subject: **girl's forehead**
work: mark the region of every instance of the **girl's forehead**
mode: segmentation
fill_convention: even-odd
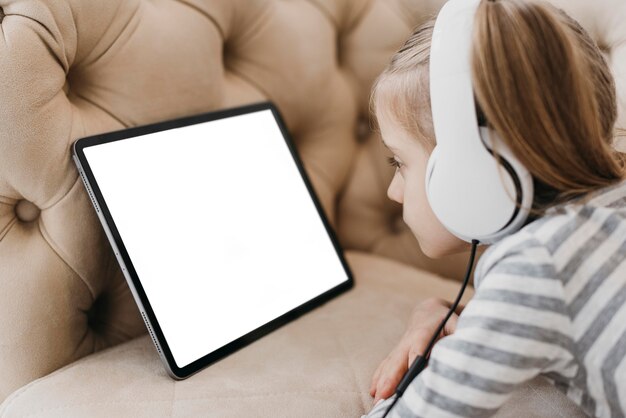
[[[434,131],[432,127],[432,116],[430,110],[429,96],[420,92],[409,93],[407,89],[399,89],[387,79],[383,79],[376,88],[373,101],[375,117],[381,132],[386,136],[393,136],[388,142],[398,143],[394,139],[416,142],[430,146],[434,146]],[[401,76],[395,75],[396,79]]]
[[[393,117],[387,114],[387,112],[377,112],[376,118],[377,117],[381,135],[381,139],[384,145],[391,149],[402,149],[415,144],[417,142],[400,122]]]

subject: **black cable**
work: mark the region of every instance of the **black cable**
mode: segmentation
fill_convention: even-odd
[[[404,375],[397,387],[395,393],[396,397],[386,410],[382,418],[385,418],[403,394],[413,380],[421,373],[428,363],[428,358],[433,347],[448,320],[455,311],[469,282],[469,280],[473,266],[476,252],[479,241],[473,240],[468,264],[464,280],[456,299],[446,316],[440,324],[437,330],[432,337],[427,347],[422,356],[417,356],[411,366]]]

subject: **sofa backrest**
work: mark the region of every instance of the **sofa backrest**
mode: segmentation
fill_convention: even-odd
[[[283,114],[326,211],[345,248],[382,254],[449,276],[460,270],[461,257],[435,263],[422,255],[413,236],[402,222],[400,206],[386,199],[386,188],[392,174],[378,136],[369,130],[368,99],[371,82],[417,24],[437,12],[443,0],[188,0],[172,1],[112,0],[0,1],[0,319],[0,400],[21,386],[79,358],[146,332],[122,275],[70,157],[70,144],[79,137],[268,99],[275,102]],[[561,5],[589,28],[611,60],[621,94],[626,90],[626,15],[624,0],[560,0]],[[163,199],[180,199],[181,216],[189,215],[184,196],[164,195]],[[626,103],[621,95],[621,121]]]

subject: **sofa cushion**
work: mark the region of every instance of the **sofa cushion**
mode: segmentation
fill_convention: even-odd
[[[186,380],[176,382],[167,376],[150,338],[145,336],[89,356],[27,385],[10,396],[0,408],[0,417],[25,416],[127,416],[312,417],[357,417],[371,409],[372,399],[368,392],[372,372],[396,343],[403,332],[410,311],[418,300],[433,296],[452,299],[459,286],[457,282],[446,280],[388,259],[356,252],[349,252],[346,257],[355,275],[355,285],[353,289],[211,366]],[[500,413],[498,417],[551,417],[566,414],[572,417],[584,416],[566,397],[544,381],[539,380],[520,389]]]

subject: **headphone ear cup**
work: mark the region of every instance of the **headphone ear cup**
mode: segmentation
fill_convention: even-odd
[[[428,161],[425,179],[426,194],[431,208],[439,220],[451,233],[468,242],[476,239],[485,244],[492,243],[520,228],[527,218],[533,195],[531,176],[510,151],[490,130],[481,128],[479,136],[484,137],[483,141],[476,141],[476,146],[465,146],[462,151],[449,144],[447,148],[440,145],[436,146]],[[494,156],[492,148],[498,152],[498,159]]]
[[[518,159],[507,145],[495,131],[486,127],[479,128],[481,138],[487,150],[498,163],[499,173],[502,175],[507,174],[513,184],[515,193],[513,197],[516,203],[516,209],[507,225],[496,235],[497,239],[510,234],[522,227],[529,216],[534,197],[534,185],[532,176],[526,168]]]

